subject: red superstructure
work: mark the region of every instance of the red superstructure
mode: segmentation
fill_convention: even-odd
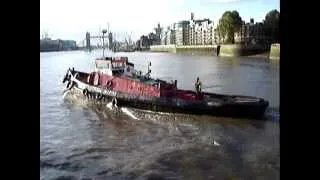
[[[104,59],[95,59],[95,72],[91,73],[87,80],[87,83],[98,86],[102,88],[111,89],[114,91],[135,95],[145,96],[152,97],[174,97],[176,93],[177,88],[176,83],[171,84],[164,81],[152,79],[149,75],[151,70],[144,75],[143,76],[141,71],[139,72],[134,69],[134,64],[129,62],[127,57],[107,57]]]
[[[112,82],[112,84],[111,88],[115,91],[117,91],[130,94],[139,95],[149,96],[160,97],[160,89],[154,86],[147,84],[142,83],[135,80],[129,79],[122,77],[115,77],[99,73],[100,79],[100,85],[106,88],[107,88],[107,86],[108,82]]]

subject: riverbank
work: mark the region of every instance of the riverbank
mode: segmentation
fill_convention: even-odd
[[[258,53],[260,54],[248,55],[244,57],[247,57],[260,58],[269,58],[269,50],[268,52]]]
[[[270,54],[269,58],[275,60],[279,60],[280,58],[280,44],[272,44],[270,50]]]
[[[150,50],[148,51],[155,52],[165,52],[176,53],[176,46],[174,45],[153,45],[155,46],[150,46]]]
[[[238,44],[223,44],[225,45],[221,45],[220,53],[219,56],[235,57],[242,56],[260,56],[263,54],[269,53],[268,52],[268,47],[261,45],[255,44],[257,45],[248,45],[246,46]]]
[[[77,50],[78,48],[76,44],[76,41],[70,40],[63,40],[59,39],[55,40],[47,39],[40,39],[40,52],[49,52],[64,51],[73,50]]]
[[[85,50],[83,49],[66,49],[62,50],[52,49],[41,50],[40,48],[40,53],[51,52],[63,52],[70,51],[74,51]]]
[[[238,44],[223,44],[225,45],[220,45],[220,50],[218,45],[209,45],[187,46],[166,45],[162,45],[150,46],[150,51],[153,52],[162,52],[177,53],[192,54],[190,55],[197,54],[204,54],[216,56],[229,57],[246,56],[257,55],[267,53],[267,48],[260,45],[243,46]]]

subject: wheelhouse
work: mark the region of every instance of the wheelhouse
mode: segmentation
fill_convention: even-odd
[[[95,60],[95,71],[98,72],[108,75],[113,76],[125,76],[132,77],[134,72],[134,64],[128,61],[128,57],[106,57],[104,58],[99,58]]]

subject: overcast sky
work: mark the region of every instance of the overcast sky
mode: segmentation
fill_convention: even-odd
[[[195,12],[195,19],[202,18],[209,18],[216,22],[226,10],[237,10],[242,18],[246,21],[253,17],[257,21],[262,21],[267,13],[271,10],[276,9],[280,12],[280,4],[279,0],[40,0],[40,36],[44,31],[48,32],[49,36],[54,39],[58,38],[63,39],[72,39],[79,42],[85,39],[85,34],[88,30],[92,34],[98,34],[99,29],[103,29],[108,27],[108,22],[111,31],[116,32],[116,36],[120,36],[126,33],[132,34],[134,41],[142,35],[150,33],[159,21],[162,26],[166,26],[179,20],[190,19],[190,13]]]

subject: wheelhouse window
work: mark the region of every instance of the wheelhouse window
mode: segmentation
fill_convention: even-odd
[[[113,68],[117,68],[124,67],[124,63],[122,62],[113,62],[112,65]]]
[[[108,68],[108,64],[104,63],[96,63],[96,67],[99,69],[104,69]]]

